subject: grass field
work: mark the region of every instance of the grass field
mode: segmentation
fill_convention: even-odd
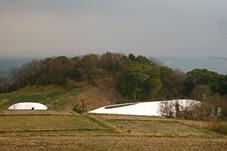
[[[152,136],[176,136],[174,137],[180,136],[178,137],[186,136],[191,137],[189,136],[196,137],[218,137],[219,135],[215,133],[199,127],[191,126],[190,124],[186,123],[185,119],[182,123],[182,120],[169,119],[154,117],[147,117],[127,116],[108,116],[98,115],[98,117],[103,119],[103,120],[112,124],[118,127],[126,133],[140,135],[140,134]]]
[[[1,150],[6,151],[43,151],[47,151],[51,150],[56,151],[70,151],[74,150],[87,151],[148,151],[152,150],[173,151],[226,151],[227,143],[226,139],[193,138],[164,137],[128,136],[109,136],[111,135],[103,136],[87,136],[81,135],[83,136],[63,136],[53,137],[49,136],[43,137],[39,136],[25,137],[0,137]]]
[[[71,103],[76,99],[74,98],[78,95],[78,91],[80,91],[76,88],[68,90],[57,86],[30,86],[15,92],[0,94],[0,108],[2,109],[6,109],[11,105],[20,102],[37,102],[45,104],[48,108],[52,110],[60,109],[72,108],[72,104]]]
[[[227,135],[227,122],[225,121],[201,121],[185,120],[178,120],[180,123],[185,124],[192,127],[196,127],[198,128],[205,129],[216,132],[217,133]]]
[[[17,91],[8,93],[0,93],[0,109],[8,109],[8,107],[16,103],[23,102],[38,102],[48,106],[48,109],[53,110],[72,110],[74,104],[79,104],[83,100],[85,104],[87,109],[92,109],[107,105],[117,100],[121,100],[120,96],[115,89],[113,79],[111,78],[105,78],[105,80],[101,79],[96,81],[96,87],[87,81],[81,82],[75,82],[71,84],[67,87],[62,87],[54,85],[42,86],[38,85],[34,85],[28,86]]]
[[[39,134],[52,134],[52,135],[56,133],[63,134],[61,133],[66,132],[66,134],[89,133],[111,133],[112,131],[113,130],[107,127],[103,124],[91,118],[84,115],[77,115],[72,113],[64,114],[54,114],[52,111],[49,115],[48,112],[45,114],[39,114],[39,112],[36,112],[32,114],[25,114],[27,112],[24,112],[24,114],[9,114],[5,113],[5,114],[0,116],[0,133],[3,134],[20,134],[32,132],[34,135],[36,131]]]
[[[203,135],[208,136],[207,134],[197,129],[192,128],[188,126],[172,121],[152,121],[134,120],[111,120],[110,122],[127,132],[131,134],[140,134],[156,136],[205,136]]]
[[[197,121],[178,120],[153,117],[122,116],[100,115],[79,115],[71,112],[61,111],[46,111],[42,112],[38,111],[0,111],[0,151],[10,151],[51,150],[59,151],[66,150],[82,150],[86,151],[93,150],[136,150],[134,151],[143,150],[177,150],[200,151],[204,150],[213,151],[225,151],[227,147],[227,137],[202,128],[200,125],[206,125],[206,122],[198,124]]]

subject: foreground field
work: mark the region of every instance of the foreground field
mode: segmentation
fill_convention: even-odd
[[[22,137],[0,137],[1,150],[8,151],[40,151],[47,150],[61,151],[65,150],[66,151],[77,150],[88,151],[92,150],[99,151],[124,151],[128,150],[133,151],[149,150],[178,151],[225,151],[227,147],[227,141],[224,139],[193,138],[163,137],[157,137],[135,136],[113,136],[107,135],[109,136],[63,136],[53,137],[49,136],[43,137],[38,136]]]
[[[66,150],[82,150],[86,151],[93,150],[114,150],[118,151],[123,150],[133,150],[137,151],[142,150],[175,150],[200,151],[204,150],[213,151],[225,151],[227,148],[227,140],[226,136],[218,134],[191,124],[196,121],[191,121],[180,120],[149,117],[123,116],[99,115],[79,115],[71,112],[53,111],[47,111],[43,112],[35,111],[24,111],[20,112],[16,111],[0,111],[0,151],[12,151],[49,150],[59,151]]]

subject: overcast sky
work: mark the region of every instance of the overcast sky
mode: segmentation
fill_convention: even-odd
[[[112,51],[128,53],[130,52],[138,54],[153,56],[218,56],[227,57],[227,0],[0,0],[0,56],[9,55],[65,55],[84,54],[90,52],[100,53],[108,50]]]

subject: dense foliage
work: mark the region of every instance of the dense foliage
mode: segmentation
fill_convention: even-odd
[[[136,57],[132,54],[130,54],[128,58],[126,57],[121,61],[120,66],[120,79],[118,85],[118,89],[120,93],[126,96],[129,98],[134,100],[147,98],[149,96],[155,96],[159,90],[161,85],[161,82],[159,76],[160,75],[159,70],[152,62],[152,61],[144,57],[140,56]]]
[[[199,91],[198,93],[205,95],[214,94],[216,93],[222,96],[226,95],[227,93],[227,75],[218,74],[218,73],[211,71],[206,70],[208,69],[194,69],[186,74],[186,79],[184,80],[182,92],[184,93],[184,95],[188,96],[192,95],[192,92]]]
[[[63,86],[67,86],[72,81],[89,81],[96,86],[95,79],[103,78],[106,75],[112,76],[117,81],[116,88],[124,97],[134,101],[136,100],[149,99],[161,100],[166,99],[190,98],[202,100],[216,94],[222,98],[227,98],[227,75],[218,74],[218,73],[204,69],[195,69],[187,73],[186,74],[179,70],[175,70],[162,65],[157,60],[149,59],[143,56],[134,56],[132,53],[127,56],[121,54],[108,52],[102,55],[88,54],[83,56],[69,57],[61,56],[48,58],[41,60],[33,61],[26,64],[19,68],[11,68],[8,75],[0,74],[0,92],[9,92],[14,91],[29,85],[45,85],[54,84]]]

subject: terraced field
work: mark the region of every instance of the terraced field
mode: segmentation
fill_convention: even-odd
[[[150,117],[146,117],[126,116],[108,116],[104,115],[106,116],[97,116],[105,121],[110,123],[123,130],[123,132],[135,135],[139,135],[160,136],[187,136],[200,137],[202,136],[207,137],[211,137],[218,136],[218,134],[200,128],[196,128],[188,125],[177,120],[171,119],[160,118]]]
[[[46,151],[53,150],[57,151],[68,150],[80,150],[84,151],[95,150],[109,150],[124,151],[128,150],[132,151],[145,150],[162,150],[167,151],[172,150],[185,151],[201,151],[205,150],[212,151],[225,151],[227,148],[227,137],[190,124],[194,121],[190,122],[183,120],[168,119],[153,117],[122,116],[100,115],[79,115],[71,112],[59,111],[46,111],[42,112],[36,111],[0,111],[0,151],[13,151],[48,150]]]
[[[42,114],[42,112],[34,112],[31,115],[31,111],[26,113],[24,110],[23,114],[13,114],[9,112],[5,112],[5,114],[4,115],[0,115],[0,133],[3,134],[27,134],[31,133],[36,135],[47,134],[68,134],[73,135],[71,134],[87,133],[85,134],[92,133],[96,133],[94,134],[103,133],[111,133],[113,130],[107,127],[103,124],[98,121],[92,119],[87,116],[83,115],[79,115],[72,113],[67,113],[60,114],[60,112],[50,112],[50,113],[46,111],[46,114]]]
[[[92,135],[92,136],[85,135],[77,136],[61,136],[55,137],[49,136],[43,137],[39,136],[21,137],[20,136],[16,137],[0,137],[0,142],[1,146],[0,147],[1,151],[62,151],[107,151],[148,151],[152,150],[157,151],[155,150],[166,151],[226,151],[227,143],[226,139],[217,139],[201,138],[197,138],[165,137],[157,137],[135,136],[122,136],[110,135],[96,136]]]

